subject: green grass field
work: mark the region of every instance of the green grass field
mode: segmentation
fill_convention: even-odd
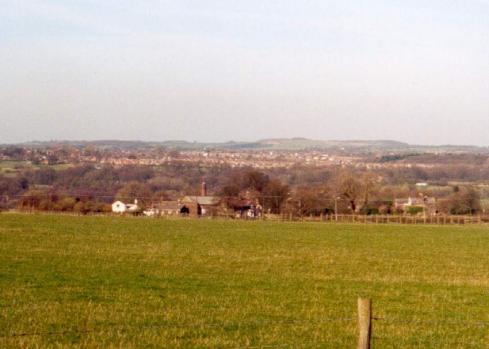
[[[46,168],[49,167],[57,171],[65,170],[74,166],[73,164],[59,164],[47,166],[48,165],[35,165],[28,161],[2,160],[4,161],[0,161],[0,175],[8,177],[14,177],[20,172],[27,170],[34,170],[42,168]]]
[[[106,348],[354,348],[356,341],[356,302],[358,296],[370,296],[374,303],[374,317],[382,318],[373,322],[374,348],[489,348],[489,226],[452,227],[377,225],[342,225],[311,223],[240,222],[200,220],[156,220],[137,218],[83,217],[0,214],[0,348],[57,348],[61,347]]]

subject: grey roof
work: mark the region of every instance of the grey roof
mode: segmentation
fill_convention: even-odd
[[[154,205],[154,208],[160,210],[181,210],[179,209],[183,206],[180,202],[176,201],[163,201]]]
[[[185,196],[182,201],[182,203],[196,203],[200,205],[218,205],[221,201],[220,197],[214,196]]]

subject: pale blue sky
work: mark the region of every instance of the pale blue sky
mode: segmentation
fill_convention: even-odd
[[[52,139],[128,139],[151,140],[181,139],[206,141],[249,140],[272,137],[306,137],[318,139],[391,139],[424,144],[470,144],[489,145],[489,47],[489,0],[402,1],[394,0],[332,1],[328,0],[276,1],[261,0],[95,1],[3,0],[0,17],[0,143]]]

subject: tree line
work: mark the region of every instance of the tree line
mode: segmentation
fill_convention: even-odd
[[[418,181],[425,180],[431,170],[407,169],[394,169],[386,171],[365,170],[336,166],[325,168],[315,168],[296,166],[286,169],[257,170],[252,168],[234,168],[224,165],[210,167],[199,164],[171,164],[162,166],[111,166],[81,165],[63,169],[55,169],[49,166],[24,170],[12,176],[0,175],[0,208],[11,208],[89,212],[109,212],[112,200],[120,199],[127,202],[137,199],[142,206],[148,206],[155,202],[180,199],[183,195],[199,195],[201,182],[205,181],[211,194],[220,196],[225,200],[237,199],[257,201],[271,213],[287,213],[303,215],[319,215],[333,212],[373,214],[378,213],[396,213],[395,200],[408,197],[432,197],[437,199],[437,211],[441,213],[466,214],[481,212],[480,192],[470,185],[458,185],[448,186],[440,178],[436,185],[421,190],[414,185]]]

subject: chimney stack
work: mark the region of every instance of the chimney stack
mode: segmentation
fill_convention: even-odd
[[[205,181],[203,181],[201,185],[201,196],[207,196],[207,189]]]

